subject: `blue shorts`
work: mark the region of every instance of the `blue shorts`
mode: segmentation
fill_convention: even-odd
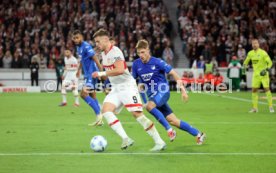
[[[156,108],[166,117],[172,113],[173,113],[173,112],[169,105],[167,104],[169,103],[165,103],[165,104],[159,107]]]
[[[109,80],[110,79],[106,79],[103,84],[103,88],[106,89],[111,89],[111,84]]]
[[[96,88],[96,84],[98,83],[98,79],[96,78],[85,78],[84,81],[84,86],[89,87],[87,88],[91,88],[91,90],[95,90]]]
[[[170,97],[170,92],[164,92],[166,93],[161,92],[157,92],[157,93],[150,96],[149,99],[149,100],[154,102],[156,104],[157,108],[160,112],[162,112],[165,117],[174,112],[172,110],[170,107],[167,102],[168,102],[168,101]]]

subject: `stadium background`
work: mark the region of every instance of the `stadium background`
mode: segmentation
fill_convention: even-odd
[[[138,39],[145,38],[150,42],[152,54],[163,59],[176,68],[180,68],[179,72],[181,76],[184,69],[190,68],[195,61],[202,64],[211,62],[217,68],[224,68],[228,66],[232,56],[237,56],[238,60],[242,63],[251,47],[250,43],[252,38],[259,38],[262,48],[266,50],[274,63],[271,73],[272,84],[275,83],[275,64],[276,58],[275,35],[275,2],[271,1],[244,0],[240,1],[184,1],[180,0],[173,3],[165,1],[145,0],[141,1],[133,0],[121,0],[111,1],[99,0],[83,1],[47,0],[43,1],[29,0],[21,1],[3,1],[0,5],[0,66],[1,70],[0,81],[1,85],[30,85],[28,71],[19,69],[28,69],[31,61],[36,59],[39,65],[42,82],[49,79],[56,79],[55,75],[42,72],[55,72],[57,59],[64,60],[63,52],[65,47],[74,48],[71,38],[71,34],[74,29],[79,29],[83,31],[85,37],[93,46],[92,35],[99,28],[106,28],[114,38],[121,49],[129,65],[137,56],[134,48]],[[14,74],[12,70],[5,69],[18,69],[13,71],[25,73]],[[226,81],[225,69],[221,69],[222,73]]]

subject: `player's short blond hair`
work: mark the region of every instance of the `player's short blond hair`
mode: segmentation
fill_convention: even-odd
[[[148,49],[149,48],[149,44],[147,40],[143,39],[141,41],[140,39],[136,45],[136,49]]]
[[[109,36],[109,34],[107,30],[103,29],[100,29],[94,33],[93,38],[104,36],[110,37]]]

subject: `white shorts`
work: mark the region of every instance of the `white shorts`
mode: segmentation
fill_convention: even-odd
[[[111,92],[105,97],[104,102],[104,103],[106,102],[114,104],[116,107],[116,112],[119,111],[121,106],[124,105],[124,107],[126,107],[129,112],[139,111],[143,111],[143,107],[140,96],[138,90],[139,89],[135,86],[136,87],[131,87],[126,90],[119,90],[115,88],[112,88]]]
[[[67,74],[64,79],[63,83],[65,87],[77,87],[78,85],[78,79],[75,74],[73,75]]]

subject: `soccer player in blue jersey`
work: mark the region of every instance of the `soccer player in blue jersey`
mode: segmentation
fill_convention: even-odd
[[[102,117],[99,104],[97,99],[96,98],[95,86],[97,83],[97,79],[92,78],[92,73],[96,71],[102,70],[102,68],[98,59],[95,55],[95,52],[91,45],[88,42],[84,41],[82,33],[78,30],[77,30],[73,32],[73,41],[76,45],[77,49],[77,53],[80,59],[80,65],[78,70],[77,75],[79,78],[81,71],[81,69],[83,69],[85,82],[84,86],[82,89],[81,94],[80,94],[82,98],[94,111],[96,115],[96,121],[88,125],[99,126],[103,124]]]
[[[196,137],[197,144],[201,145],[205,139],[206,135],[190,125],[190,124],[178,119],[171,109],[167,102],[168,102],[170,95],[169,86],[167,81],[165,75],[166,74],[172,75],[177,83],[178,87],[180,87],[183,99],[187,101],[188,100],[188,96],[179,76],[177,74],[172,68],[172,67],[162,60],[154,57],[150,55],[149,45],[146,40],[141,40],[137,42],[136,48],[139,58],[133,62],[132,70],[132,74],[135,79],[139,78],[139,81],[144,85],[146,93],[149,99],[148,102],[145,97],[143,97],[144,103],[147,102],[146,109],[163,125],[166,130],[170,130],[171,128],[170,124],[182,130],[183,130]]]

